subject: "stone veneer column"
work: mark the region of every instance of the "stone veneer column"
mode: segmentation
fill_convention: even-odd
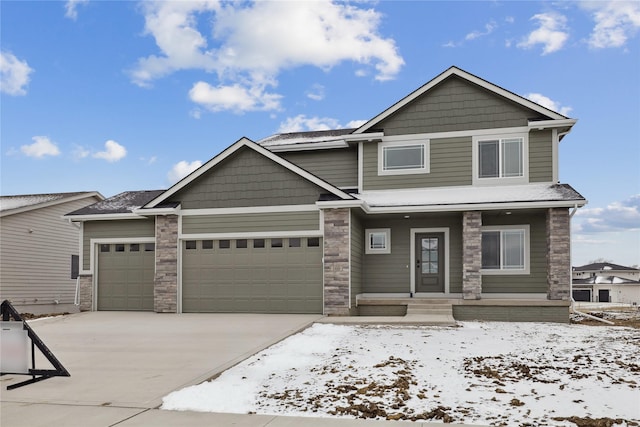
[[[178,216],[174,215],[167,215],[165,216],[156,216],[155,270],[154,285],[154,311],[160,313],[173,313],[177,312],[178,242]]]
[[[92,311],[93,295],[93,275],[80,275],[79,277],[80,281],[79,286],[79,305],[80,311]]]
[[[349,280],[350,268],[349,263],[350,243],[349,238],[350,216],[350,210],[345,208],[324,210],[324,232],[323,245],[324,267],[324,315],[349,315]]]
[[[550,208],[547,212],[546,222],[547,242],[547,275],[548,291],[547,298],[550,300],[569,300],[570,296],[569,293],[571,276],[570,272],[571,266],[570,249],[570,221],[569,210],[566,208]]]
[[[482,265],[481,257],[482,253],[481,240],[481,235],[482,217],[480,211],[465,211],[463,214],[463,229],[462,233],[463,245],[463,254],[462,258],[463,266],[463,274],[462,278],[463,296],[464,299],[481,299],[482,285],[481,269]]]

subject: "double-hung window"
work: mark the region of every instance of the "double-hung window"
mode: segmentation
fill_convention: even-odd
[[[527,163],[528,159],[527,152],[527,141],[524,136],[511,135],[499,137],[478,137],[474,138],[474,154],[475,162],[474,181],[477,183],[485,183],[489,184],[498,183],[512,183],[516,184],[527,183]]]
[[[516,225],[514,226],[491,226],[482,228],[482,274],[529,274],[529,225]]]
[[[379,175],[395,175],[414,174],[429,173],[429,141],[421,137],[413,138],[405,136],[401,139],[392,139],[379,144]]]

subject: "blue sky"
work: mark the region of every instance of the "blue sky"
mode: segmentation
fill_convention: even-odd
[[[371,118],[452,65],[579,120],[560,146],[560,181],[572,185],[590,201],[573,218],[573,261],[576,266],[600,258],[627,265],[640,264],[640,1],[570,2],[436,2],[230,2],[37,1],[4,1],[0,2],[1,33],[0,188],[1,195],[96,190],[109,197],[125,190],[163,189],[243,136],[256,140],[277,132],[349,127]]]

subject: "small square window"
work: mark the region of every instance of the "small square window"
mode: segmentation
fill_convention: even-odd
[[[317,237],[311,237],[307,239],[307,247],[319,247],[320,245],[320,239]]]
[[[366,240],[365,245],[365,253],[370,254],[387,254],[391,253],[390,229],[367,229],[365,232]]]
[[[253,242],[253,248],[264,248],[265,246],[265,240],[263,239],[254,239]]]
[[[151,252],[155,251],[155,244],[153,243],[145,243],[145,252]]]
[[[77,279],[79,275],[79,256],[77,255],[71,255],[71,279]]]
[[[275,239],[271,239],[271,247],[274,248],[282,248],[283,246],[283,239],[279,238],[273,238]]]
[[[219,248],[222,249],[228,249],[231,247],[230,244],[230,240],[220,240],[219,243]]]
[[[139,252],[140,248],[140,245],[138,244],[130,244],[130,252]]]
[[[124,252],[125,250],[125,245],[123,244],[115,244],[115,252]]]
[[[292,248],[297,248],[301,246],[301,239],[299,238],[290,238],[288,239],[289,243],[289,247]]]
[[[242,249],[247,248],[247,240],[245,239],[238,239],[240,240],[236,240],[236,248],[238,249]]]
[[[185,248],[188,250],[193,250],[197,249],[197,241],[193,240],[190,240],[185,242]]]
[[[111,246],[110,244],[101,244],[100,247],[100,252],[105,253],[110,252]]]
[[[202,243],[202,249],[213,249],[213,240],[203,240]]]

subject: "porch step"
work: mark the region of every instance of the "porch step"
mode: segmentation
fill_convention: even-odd
[[[405,318],[413,321],[417,323],[422,323],[430,325],[446,325],[448,326],[456,324],[453,314],[452,304],[438,303],[409,303],[407,307]]]

